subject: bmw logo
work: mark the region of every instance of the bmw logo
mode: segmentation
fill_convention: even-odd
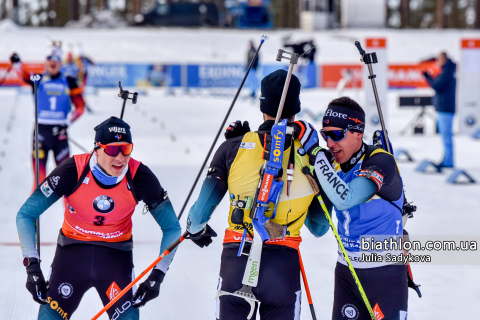
[[[110,212],[114,210],[115,204],[112,198],[108,196],[101,195],[101,196],[96,197],[93,202],[93,208],[98,212],[105,214]]]
[[[472,126],[474,125],[476,121],[474,117],[470,115],[471,116],[468,116],[465,120],[465,121],[468,126]]]
[[[300,147],[300,148],[297,149],[297,153],[301,156],[304,156],[306,153],[304,149]]]

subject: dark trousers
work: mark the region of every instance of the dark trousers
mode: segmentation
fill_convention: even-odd
[[[293,320],[300,319],[301,290],[300,279],[300,268],[298,251],[288,247],[276,245],[264,245],[262,252],[258,285],[252,291],[256,298],[262,303],[251,319],[255,319],[256,312],[259,311],[261,320]],[[247,256],[237,257],[239,244],[225,244],[222,252],[220,273],[218,286],[224,291],[232,293],[242,287],[242,281],[247,261]],[[223,295],[217,301],[217,319],[224,320],[245,320],[250,310],[250,305],[243,298],[227,295]],[[245,247],[244,251],[248,252]]]
[[[408,304],[408,289],[407,270],[405,265],[390,265],[375,268],[361,269],[355,269],[356,272],[372,308],[378,304],[378,308],[384,316],[382,319],[387,320],[406,320]],[[351,273],[347,266],[337,262],[335,273],[334,302],[332,320],[372,320]],[[379,312],[377,319],[381,318]]]
[[[71,245],[63,247],[58,244],[56,251],[49,280],[49,289],[47,293],[47,305],[41,305],[38,320],[63,319],[70,319],[77,308],[85,292],[94,286],[104,305],[108,304],[115,296],[133,280],[133,262],[132,251],[123,251],[106,247],[89,245]],[[133,290],[130,290],[111,307],[107,312],[110,319],[139,320],[138,310],[132,307]]]
[[[54,154],[55,162],[57,166],[70,157],[70,154],[68,142],[68,137],[66,129],[66,126],[56,125],[45,125],[39,124],[39,130],[38,134],[39,144],[39,184],[46,178],[46,166],[49,151],[52,150]],[[33,135],[32,159],[34,178],[34,190],[37,186],[35,184],[35,132],[34,130]]]

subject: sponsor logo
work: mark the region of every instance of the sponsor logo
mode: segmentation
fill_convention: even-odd
[[[47,181],[46,181],[41,185],[40,189],[41,191],[47,198],[53,194],[53,190],[50,187]]]
[[[75,214],[76,212],[71,205],[68,205],[68,210],[69,210],[71,214]]]
[[[378,302],[373,309],[373,311],[377,320],[381,320],[385,318],[385,317],[380,308],[378,304]]]
[[[51,185],[54,190],[58,184],[58,183],[60,179],[60,177],[58,176],[54,176],[49,178],[50,184]]]
[[[248,282],[253,284],[255,279],[258,275],[258,263],[257,261],[253,261],[252,264],[252,266],[250,270],[250,274],[248,280]]]
[[[278,130],[277,129],[277,134],[274,135],[274,149],[272,153],[274,157],[273,160],[274,162],[281,163],[282,161],[283,160],[279,157],[282,155],[282,136],[284,135],[282,131]],[[278,123],[278,125],[283,125],[282,123]]]
[[[112,318],[110,319],[115,320],[119,319],[120,316],[131,307],[131,303],[130,301],[126,301],[121,307],[122,310],[119,309],[121,308],[115,308],[115,312],[112,317]]]
[[[150,281],[150,287],[153,287],[156,283],[156,281]]]
[[[324,116],[333,117],[344,119],[346,119],[348,118],[347,114],[342,113],[338,112],[335,112],[331,109],[329,109],[325,112]]]
[[[358,124],[362,124],[363,122],[356,118],[352,118],[348,117],[348,119],[353,121]]]
[[[110,212],[114,210],[115,205],[114,201],[111,197],[103,195],[96,197],[93,202],[93,208],[98,212],[105,214]]]
[[[258,200],[264,202],[266,202],[269,194],[273,179],[273,175],[269,174],[265,174],[263,179],[259,197]]]
[[[61,319],[68,320],[68,314],[59,306],[58,302],[54,300],[50,297],[47,297],[47,302],[52,310],[54,310],[60,315]]]
[[[357,307],[351,304],[345,304],[342,308],[341,310],[342,316],[348,318],[346,319],[351,319],[355,320],[358,319],[359,315],[359,312]]]
[[[58,288],[58,293],[62,295],[62,298],[67,299],[73,294],[73,286],[70,284],[66,282],[65,282],[61,284],[60,285]]]
[[[82,183],[84,184],[88,184],[90,179],[89,177],[85,177]]]
[[[110,301],[114,299],[121,291],[120,287],[114,282],[112,282],[112,283],[106,292],[107,295]]]
[[[121,139],[122,135],[118,134],[117,135],[116,133],[115,138],[117,138],[118,141]]]
[[[110,127],[109,130],[109,132],[113,132],[123,134],[121,133],[126,134],[126,132],[125,128],[121,127]]]
[[[245,149],[254,149],[256,144],[257,143],[250,143],[242,142],[240,146],[240,148]]]
[[[43,88],[48,91],[62,91],[66,89],[64,85],[62,84],[50,82],[44,82],[43,84]]]

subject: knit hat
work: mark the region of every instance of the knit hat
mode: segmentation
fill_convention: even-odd
[[[264,78],[261,83],[260,111],[270,116],[276,117],[280,102],[287,75],[287,71],[280,69],[271,73]],[[300,82],[296,76],[292,74],[289,85],[281,117],[283,119],[288,118],[300,112],[301,108],[301,105],[299,97],[301,85]]]
[[[94,128],[95,132],[95,148],[98,148],[97,143],[106,144],[117,142],[123,142],[132,143],[132,136],[130,131],[130,127],[127,123],[120,119],[116,117],[112,116]]]

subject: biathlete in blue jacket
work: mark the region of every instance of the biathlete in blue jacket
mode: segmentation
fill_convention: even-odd
[[[56,164],[59,165],[70,157],[67,129],[69,125],[78,119],[84,111],[85,103],[82,94],[82,88],[78,87],[76,80],[72,77],[66,76],[60,71],[61,67],[62,52],[60,48],[55,46],[51,46],[46,50],[45,71],[42,75],[38,83],[37,92],[38,114],[39,132],[38,131],[39,143],[39,181],[44,180],[46,175],[46,166],[49,150],[53,151]],[[19,55],[15,53],[9,58],[22,79],[33,87],[34,83],[30,79],[30,75],[23,67]],[[34,174],[35,177],[35,143],[33,143],[33,149],[32,158]],[[75,110],[71,113],[71,105],[75,105]]]
[[[338,232],[348,255],[378,319],[407,320],[408,281],[406,265],[388,262],[387,255],[394,256],[402,255],[403,251],[392,248],[377,253],[383,257],[382,262],[368,263],[362,260],[363,254],[369,253],[360,249],[360,235],[374,235],[388,239],[389,237],[398,238],[403,236],[402,217],[402,210],[404,202],[403,184],[394,157],[382,149],[363,143],[363,136],[365,125],[365,113],[358,103],[347,97],[341,97],[330,102],[322,120],[323,128],[320,132],[329,149],[314,154],[310,153],[310,164],[314,166],[317,178],[322,188],[334,206],[338,222]],[[335,271],[335,284],[332,320],[354,319],[359,320],[370,320],[371,318],[339,247],[337,265]]]

